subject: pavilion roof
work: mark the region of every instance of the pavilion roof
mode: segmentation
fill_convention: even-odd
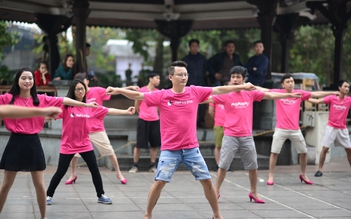
[[[256,17],[259,9],[254,5],[242,0],[140,0],[91,0],[89,3],[90,13],[87,22],[87,26],[104,26],[126,28],[152,29],[156,28],[155,20],[193,20],[192,30],[228,29],[243,28],[254,28],[259,27]],[[36,13],[50,14],[55,15],[73,16],[72,9],[73,0],[0,0],[0,20],[16,21],[34,23],[36,19]],[[302,16],[310,17],[312,23],[327,23],[326,19],[316,11],[315,15],[310,14],[310,9],[306,7],[307,0],[281,0],[278,7],[277,14],[299,13]],[[73,18],[73,24],[75,23]]]

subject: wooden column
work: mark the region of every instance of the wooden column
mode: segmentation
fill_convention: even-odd
[[[73,9],[74,19],[76,27],[75,43],[76,51],[75,70],[74,74],[78,72],[87,72],[87,68],[86,53],[86,47],[85,49],[86,43],[86,21],[90,13],[89,4],[90,3],[86,0],[75,0],[73,4]]]
[[[279,39],[281,46],[282,50],[281,55],[281,67],[280,72],[284,73],[288,73],[289,71],[290,55],[290,51],[293,41],[294,37],[293,32],[303,24],[307,24],[309,20],[309,19],[305,17],[301,17],[296,13],[292,13],[294,14],[278,15],[274,25],[273,30],[278,33],[279,33]]]
[[[48,70],[51,75],[51,78],[53,78],[54,74],[60,63],[61,62],[60,57],[58,46],[58,41],[57,34],[61,32],[66,31],[71,25],[72,18],[60,15],[55,15],[43,14],[40,13],[36,14],[36,24],[47,34],[49,42],[49,57]]]
[[[320,1],[306,2],[306,6],[312,9],[312,11],[318,10],[328,19],[331,24],[331,28],[333,32],[335,38],[334,59],[333,85],[337,85],[338,81],[342,79],[342,65],[343,43],[343,38],[345,34],[347,27],[347,23],[351,16],[351,11],[347,11],[347,4],[348,0],[328,0],[324,1]],[[323,5],[326,3],[328,4],[328,8]]]
[[[193,23],[193,21],[189,20],[181,20],[183,21],[177,20],[166,21],[164,20],[155,20],[155,22],[157,26],[157,30],[163,35],[169,38],[170,38],[171,42],[172,56],[172,61],[176,61],[177,59],[177,55],[178,49],[180,42],[181,37],[182,37],[189,33]]]

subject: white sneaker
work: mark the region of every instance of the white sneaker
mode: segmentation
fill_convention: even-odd
[[[52,197],[48,196],[47,195],[46,202],[47,205],[52,205],[53,204],[52,199]]]
[[[134,166],[129,170],[129,173],[137,173],[138,171],[138,167]]]
[[[157,171],[156,167],[154,166],[153,166],[149,169],[149,173],[150,172],[156,173]]]

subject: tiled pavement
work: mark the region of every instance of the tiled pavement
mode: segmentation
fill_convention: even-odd
[[[299,179],[299,166],[277,166],[274,186],[267,186],[266,181],[268,170],[259,171],[258,191],[267,204],[250,203],[248,198],[249,188],[248,176],[246,171],[229,172],[222,187],[219,203],[223,218],[319,218],[351,218],[351,170],[346,158],[333,161],[325,165],[323,177],[318,178],[314,177],[316,166],[307,166],[308,177],[315,183],[311,186],[301,183]],[[47,219],[73,218],[78,219],[141,219],[146,206],[148,190],[153,182],[154,173],[144,172],[133,174],[124,171],[124,176],[129,180],[125,186],[118,182],[114,172],[107,169],[101,169],[106,195],[112,199],[113,205],[98,204],[89,171],[85,168],[79,168],[77,183],[72,185],[65,185],[66,176],[57,189],[54,197],[52,206],[47,206]],[[194,219],[211,218],[211,211],[208,203],[204,196],[202,188],[199,182],[195,181],[190,172],[186,171],[176,171],[171,183],[166,185],[154,210],[153,219]],[[3,211],[0,215],[0,219],[40,219],[36,201],[35,192],[29,173],[19,173],[9,195]],[[45,182],[47,187],[56,167],[48,167],[45,174]],[[211,172],[214,184],[216,179],[216,172]],[[0,178],[2,181],[3,171],[0,171]]]

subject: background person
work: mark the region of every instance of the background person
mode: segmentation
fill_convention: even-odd
[[[55,73],[53,81],[54,80],[72,80],[73,78],[73,74],[74,58],[72,54],[67,54],[64,59],[63,63],[59,66]]]

